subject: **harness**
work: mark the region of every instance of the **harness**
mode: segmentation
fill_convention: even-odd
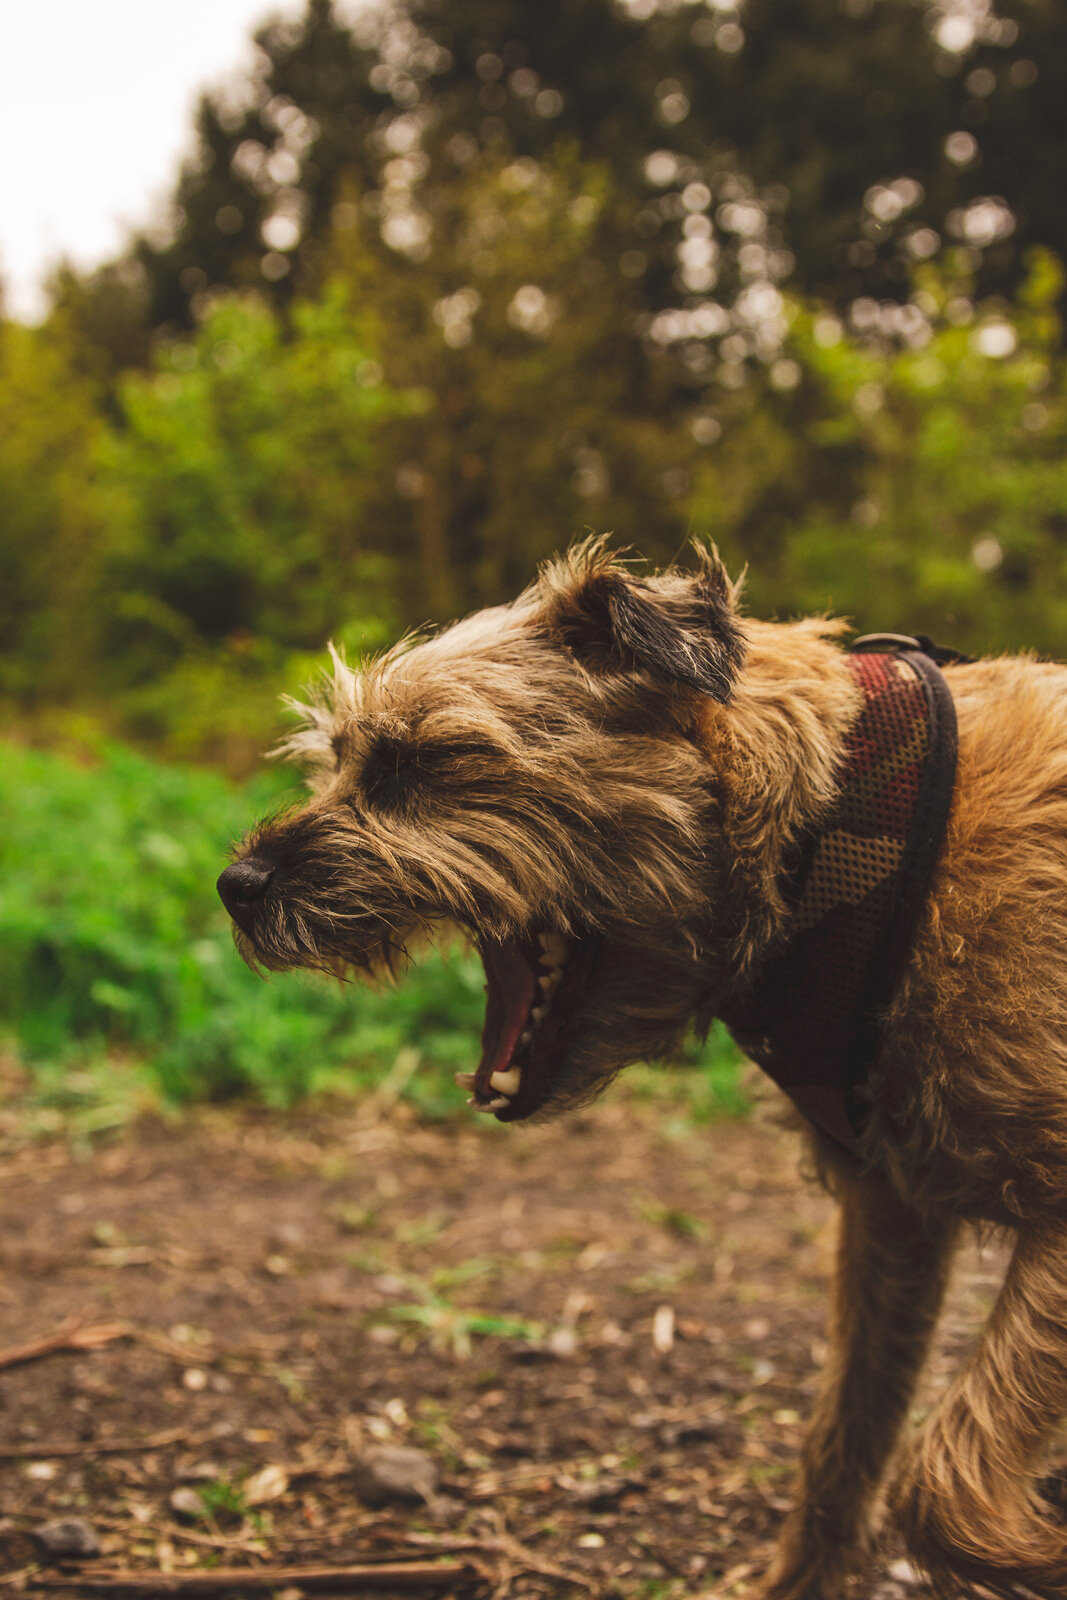
[[[802,840],[786,889],[793,911],[785,943],[772,951],[748,991],[718,1012],[743,1051],[766,1071],[811,1122],[847,1151],[858,1156],[866,1108],[863,1089],[881,1042],[883,1016],[909,953],[945,835],[956,769],[957,741],[954,703],[938,663],[969,660],[920,636],[869,635],[854,642],[846,662],[863,694],[863,707],[846,740],[837,797],[828,816]]]

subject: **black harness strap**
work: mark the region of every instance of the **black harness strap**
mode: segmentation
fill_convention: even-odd
[[[771,953],[748,991],[719,1010],[743,1050],[776,1081],[808,1119],[850,1153],[857,1154],[865,1113],[864,1087],[880,1045],[883,1017],[911,949],[945,835],[956,772],[957,748],[955,708],[937,661],[962,661],[968,658],[907,636],[877,635],[857,640],[847,661],[863,694],[863,707],[846,741],[837,798],[827,818],[802,841],[790,888],[793,912],[786,940]]]

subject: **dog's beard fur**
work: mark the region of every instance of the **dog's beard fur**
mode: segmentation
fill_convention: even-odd
[[[623,571],[596,545],[572,556],[565,578],[557,568],[512,606],[478,614],[435,638],[406,641],[360,674],[339,658],[283,752],[310,767],[312,798],[304,808],[263,822],[242,846],[241,858],[265,864],[272,876],[262,898],[233,910],[242,956],[271,970],[301,967],[368,975],[394,972],[426,938],[457,927],[486,950],[520,951],[535,973],[538,936],[560,936],[568,949],[565,1017],[554,1016],[554,1060],[522,1102],[523,1116],[588,1099],[630,1061],[671,1055],[715,985],[712,954],[725,948],[727,930],[715,924],[726,872],[718,794],[707,759],[685,733],[698,693],[675,675],[697,673],[700,651],[683,637],[685,604],[721,610],[720,632],[704,646],[709,676],[720,691],[740,647],[727,612],[728,589],[717,566],[631,599]],[[656,673],[640,658],[644,629],[660,652],[674,641],[682,663]],[[618,642],[609,606],[628,614],[626,643]]]

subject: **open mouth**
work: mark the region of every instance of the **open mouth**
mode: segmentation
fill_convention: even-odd
[[[542,930],[527,941],[481,942],[480,950],[487,977],[487,1002],[482,1038],[482,1059],[476,1072],[456,1074],[456,1085],[471,1091],[470,1104],[479,1110],[495,1113],[500,1120],[521,1120],[536,1111],[547,1099],[563,1044],[562,1035],[577,996],[587,978],[593,951],[579,951],[559,930]]]

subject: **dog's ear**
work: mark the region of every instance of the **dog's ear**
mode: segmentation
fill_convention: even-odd
[[[672,568],[647,579],[633,575],[600,539],[576,547],[542,573],[539,589],[544,604],[543,617],[549,628],[592,675],[643,669],[661,683],[686,686],[725,704],[729,700],[737,670],[743,657],[743,641],[736,617],[736,593],[715,551],[694,543],[695,571]]]

